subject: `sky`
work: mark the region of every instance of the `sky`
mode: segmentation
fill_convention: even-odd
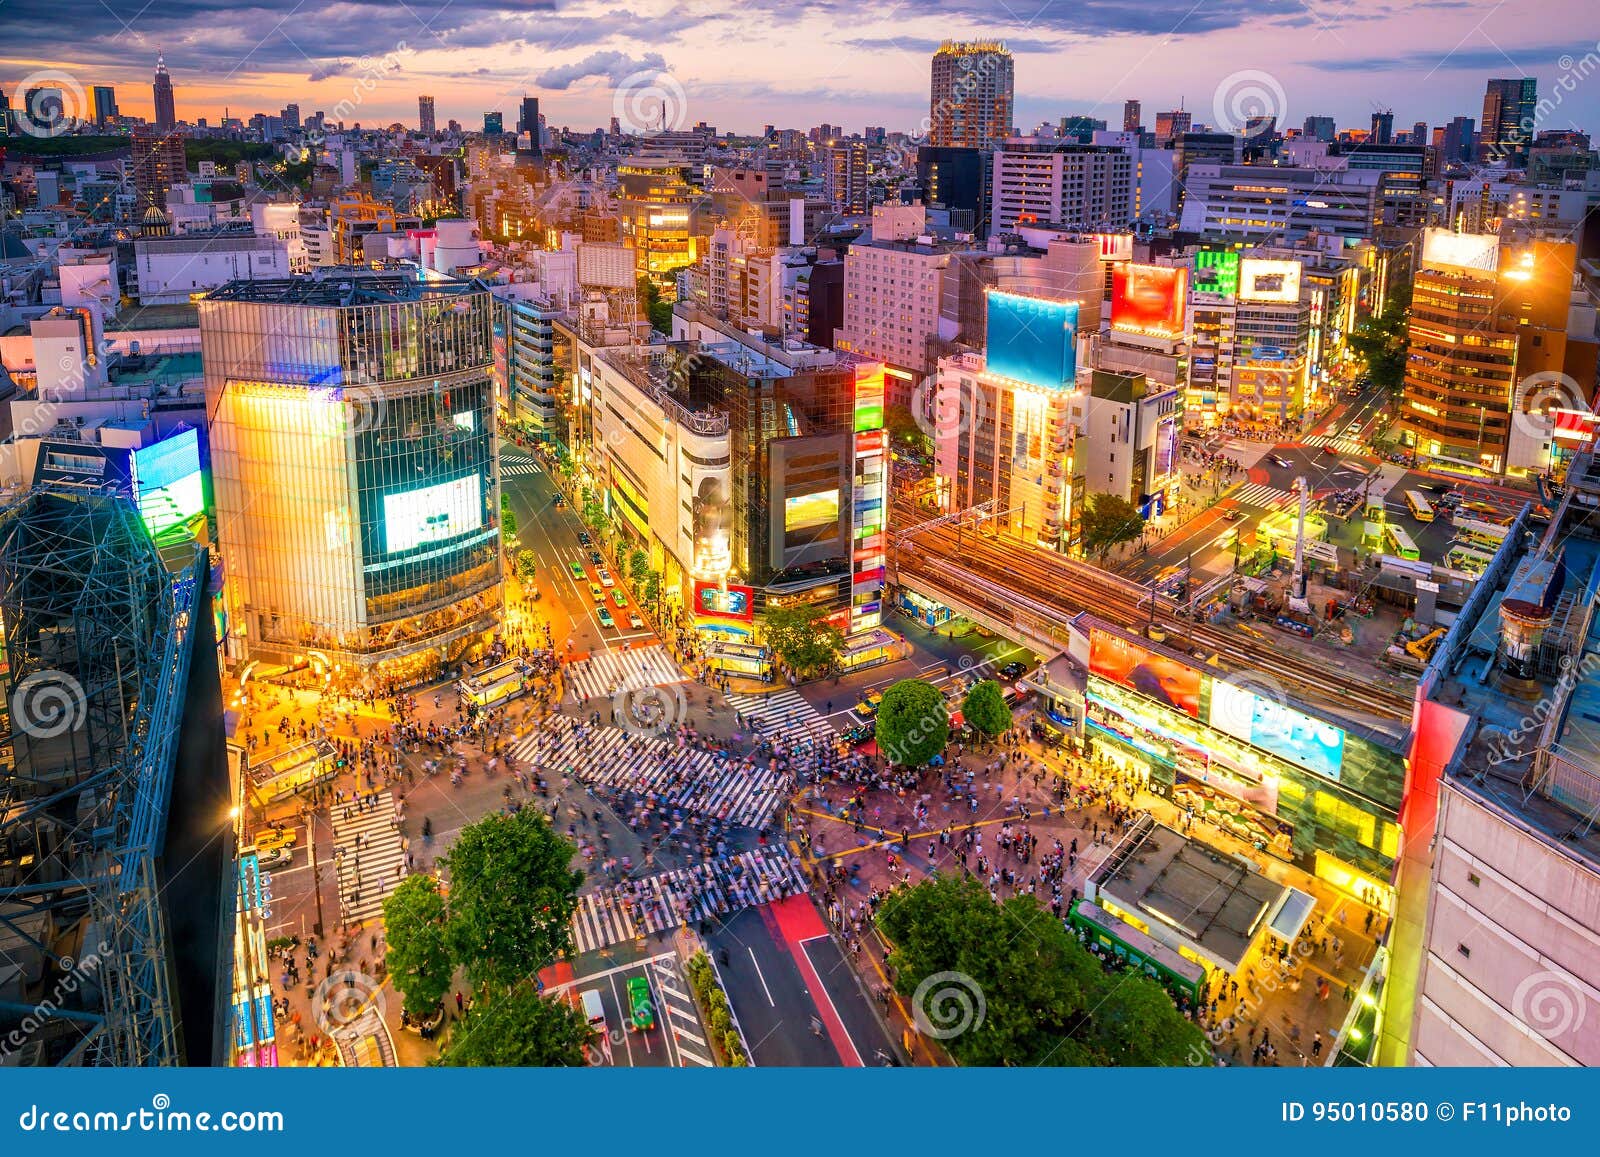
[[[1538,128],[1600,128],[1600,10],[1592,0],[882,0],[574,0],[245,0],[234,4],[197,0],[0,0],[0,89],[10,95],[32,83],[61,88],[70,106],[97,84],[113,84],[123,113],[150,116],[154,58],[162,51],[175,82],[179,119],[273,112],[294,101],[304,114],[344,106],[346,123],[416,125],[418,94],[434,95],[439,126],[453,118],[477,129],[485,110],[502,110],[510,129],[521,95],[538,95],[549,125],[585,129],[606,125],[612,117],[678,127],[703,120],[725,131],[758,132],[764,123],[803,128],[826,122],[857,132],[869,124],[916,133],[928,113],[929,56],[943,38],[1004,40],[1015,56],[1016,124],[1023,129],[1067,115],[1092,115],[1120,127],[1124,99],[1140,99],[1147,128],[1158,110],[1183,107],[1200,123],[1236,129],[1249,114],[1273,113],[1281,126],[1298,127],[1307,115],[1333,115],[1341,126],[1366,127],[1374,109],[1393,109],[1396,129],[1480,114],[1485,78],[1535,75],[1551,102]]]

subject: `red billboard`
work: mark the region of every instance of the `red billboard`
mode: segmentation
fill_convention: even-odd
[[[1134,642],[1101,630],[1092,630],[1090,634],[1090,672],[1199,719],[1202,673],[1174,659],[1153,652]]]
[[[1185,316],[1186,270],[1127,262],[1113,266],[1111,325],[1116,330],[1165,338],[1176,338],[1183,333]]]
[[[695,580],[693,588],[694,608],[696,615],[737,619],[746,622],[753,622],[753,588],[746,586],[729,585],[725,587],[713,582]]]

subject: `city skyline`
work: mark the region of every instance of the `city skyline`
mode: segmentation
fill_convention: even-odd
[[[1149,122],[1160,109],[1186,107],[1200,124],[1224,121],[1228,110],[1264,103],[1282,126],[1298,126],[1307,115],[1332,115],[1341,127],[1365,127],[1375,109],[1394,109],[1397,125],[1478,113],[1485,77],[1534,76],[1554,106],[1541,118],[1540,129],[1582,128],[1600,113],[1600,55],[1594,34],[1579,34],[1585,9],[1573,0],[1541,8],[1533,24],[1528,3],[1438,0],[1397,10],[1364,0],[1330,16],[1238,0],[1218,5],[1158,4],[1125,10],[1097,4],[1014,16],[1001,6],[973,2],[938,14],[902,4],[880,18],[853,13],[843,29],[831,1],[780,14],[775,6],[680,8],[663,4],[461,5],[395,10],[356,3],[307,17],[282,0],[236,8],[194,1],[147,10],[116,0],[103,24],[69,32],[41,0],[7,6],[8,54],[0,58],[0,89],[9,95],[34,73],[63,73],[87,93],[97,84],[117,86],[124,113],[154,119],[150,84],[158,51],[173,74],[180,120],[273,112],[290,102],[331,111],[343,101],[356,107],[347,124],[415,123],[419,91],[437,95],[439,121],[475,125],[486,111],[512,112],[523,95],[541,95],[551,125],[584,129],[606,125],[623,93],[662,75],[675,120],[753,134],[765,121],[800,127],[827,121],[858,133],[866,123],[914,133],[927,115],[927,60],[945,37],[1003,40],[1016,58],[1016,128],[1078,114],[1120,123],[1123,100],[1139,99]],[[1382,50],[1363,52],[1381,25]],[[1575,29],[1568,37],[1551,37],[1551,27]]]

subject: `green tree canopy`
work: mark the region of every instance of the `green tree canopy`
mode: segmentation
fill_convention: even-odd
[[[570,920],[583,874],[569,866],[577,849],[558,835],[540,810],[528,808],[511,815],[494,813],[464,828],[444,860],[450,874],[448,937],[453,956],[464,965],[475,983],[505,987],[534,975],[571,948]]]
[[[603,504],[596,498],[592,496],[587,498],[583,505],[581,516],[583,522],[590,529],[596,531],[602,530],[606,523],[606,516]]]
[[[516,566],[518,577],[525,583],[530,582],[534,579],[537,567],[537,555],[530,549],[524,548],[517,553]]]
[[[1349,347],[1363,360],[1373,384],[1388,390],[1398,389],[1402,386],[1408,348],[1408,313],[1411,290],[1408,284],[1393,288],[1382,312],[1363,319],[1348,338]]]
[[[649,557],[643,549],[634,548],[628,558],[629,577],[633,582],[638,583],[643,581],[645,575],[649,573]]]
[[[585,1050],[593,1033],[583,1014],[564,999],[541,996],[531,984],[520,984],[510,991],[496,994],[476,1005],[466,1018],[456,1025],[436,1064],[451,1067],[486,1066],[507,1067],[575,1067],[587,1064]]]
[[[934,877],[891,897],[878,913],[878,926],[891,943],[896,989],[911,999],[919,1028],[940,1040],[956,1059],[966,1065],[1186,1065],[1208,1055],[1201,1029],[1185,1019],[1154,981],[1105,972],[1098,961],[1033,896],[1018,896],[996,905],[977,880]]]
[[[825,670],[837,662],[843,648],[843,635],[838,629],[825,621],[827,610],[815,603],[792,607],[769,607],[765,613],[762,626],[764,640],[779,660],[802,676],[814,674]]]
[[[921,426],[910,408],[903,405],[890,405],[885,412],[885,428],[892,441],[916,452],[926,454],[931,453],[932,447],[931,439]]]
[[[652,328],[664,334],[671,334],[672,303],[662,299],[661,291],[652,278],[642,275],[638,280],[638,294]]]
[[[446,936],[447,914],[446,903],[433,876],[420,874],[407,876],[383,904],[387,969],[396,989],[403,997],[405,1010],[414,1016],[427,1017],[449,991],[455,967]]]
[[[518,529],[518,520],[508,495],[502,492],[501,497],[501,529],[503,537],[515,536]]]
[[[1081,522],[1083,547],[1086,553],[1103,556],[1111,547],[1138,538],[1142,532],[1144,521],[1137,508],[1123,497],[1098,491],[1086,497]]]
[[[983,735],[991,739],[1000,736],[1012,727],[1012,711],[999,684],[993,680],[984,679],[974,684],[967,692],[963,701],[962,713],[965,721]]]
[[[887,687],[877,712],[876,739],[879,747],[892,762],[906,766],[921,766],[943,751],[949,737],[949,719],[944,697],[936,687],[924,680],[906,679]]]

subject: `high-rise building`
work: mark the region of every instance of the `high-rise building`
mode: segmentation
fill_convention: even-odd
[[[1481,120],[1480,159],[1489,163],[1503,162],[1522,167],[1526,167],[1530,143],[1533,133],[1537,103],[1537,82],[1535,77],[1490,79],[1487,83]]]
[[[1368,139],[1370,143],[1379,144],[1388,144],[1393,143],[1393,125],[1394,115],[1392,111],[1382,110],[1371,113],[1371,127]]]
[[[418,99],[419,107],[419,131],[426,136],[432,136],[436,130],[434,97],[430,95],[419,95]]]
[[[1124,228],[1134,219],[1134,161],[1128,149],[1114,146],[1070,143],[1038,138],[1011,138],[994,152],[990,218],[992,230],[1006,230],[1020,223],[1036,223],[1072,228]]]
[[[539,105],[539,98],[526,96],[522,99],[517,129],[518,133],[529,133],[532,138],[533,148],[539,147],[540,110]]]
[[[1313,115],[1305,118],[1303,129],[1304,135],[1312,139],[1325,142],[1332,142],[1336,139],[1337,131],[1335,119],[1329,116]]]
[[[952,213],[952,226],[981,235],[987,234],[988,210],[989,155],[984,151],[972,148],[921,146],[918,150],[916,163],[918,184],[922,190],[924,203],[930,207],[946,209]]]
[[[289,103],[284,106],[280,114],[284,129],[298,131],[302,128],[300,110],[297,103]]]
[[[174,131],[160,132],[143,125],[134,127],[131,142],[131,161],[137,209],[141,215],[153,207],[166,210],[170,186],[184,182],[187,178],[185,143],[182,135]]]
[[[1009,51],[1000,42],[961,42],[945,41],[933,55],[928,143],[935,146],[985,147],[1011,134],[1014,96],[1014,61]]]
[[[1476,126],[1472,117],[1456,116],[1444,127],[1441,151],[1441,160],[1445,162],[1467,162],[1472,160],[1475,155],[1475,136]]]
[[[1137,100],[1127,100],[1124,105],[1123,124],[1123,130],[1127,132],[1137,132],[1142,130],[1141,109],[1141,102]]]
[[[1384,174],[1379,171],[1280,166],[1272,167],[1270,180],[1264,178],[1261,167],[1204,162],[1191,165],[1187,171],[1180,229],[1238,241],[1295,240],[1313,231],[1348,238],[1370,238],[1383,219],[1379,190]]]
[[[483,115],[483,134],[488,135],[499,135],[503,133],[503,114],[497,111],[491,112],[486,111]]]
[[[154,126],[159,133],[170,133],[176,126],[175,99],[172,81],[164,61],[164,57],[158,53],[153,86],[154,110]]]
[[[697,191],[689,183],[689,166],[681,160],[635,158],[618,165],[618,209],[624,237],[634,249],[638,273],[662,279],[680,268],[693,264],[698,255],[690,218]]]
[[[861,141],[834,141],[823,149],[823,173],[825,194],[835,213],[850,215],[865,214],[869,208],[867,178],[867,145]]]
[[[1430,144],[1430,132],[1428,123],[1424,120],[1413,123],[1409,144],[1425,146]]]
[[[113,87],[96,85],[93,89],[93,112],[95,125],[102,128],[109,122],[117,118],[119,114]]]
[[[312,649],[343,675],[408,684],[431,677],[471,654],[500,623],[503,603],[494,385],[494,299],[482,283],[338,269],[313,277],[231,283],[207,296],[199,308],[218,534],[228,565],[225,591],[231,658],[290,661]]]
[[[1174,138],[1191,130],[1192,124],[1192,113],[1184,110],[1157,113],[1155,129],[1155,140],[1158,145],[1165,145]]]

